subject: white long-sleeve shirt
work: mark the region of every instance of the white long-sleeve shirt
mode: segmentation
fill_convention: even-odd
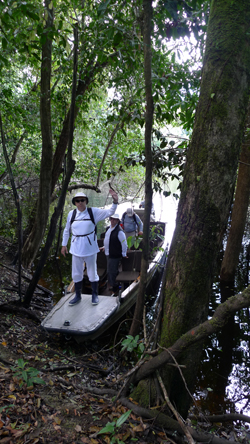
[[[89,256],[99,252],[99,248],[97,242],[97,237],[95,233],[95,226],[91,220],[88,212],[87,208],[81,212],[77,209],[75,218],[73,223],[71,223],[72,214],[74,210],[71,210],[68,215],[66,225],[63,234],[62,246],[67,246],[68,241],[71,233],[72,233],[70,249],[70,254],[81,257]],[[96,224],[100,221],[106,219],[116,212],[117,204],[113,204],[109,209],[101,209],[96,207],[92,207],[93,216]]]
[[[123,230],[120,230],[118,233],[118,238],[121,244],[122,248],[122,256],[125,257],[126,257],[127,253],[127,241],[126,236]],[[116,228],[116,224],[113,228],[110,226],[105,235],[104,241],[105,255],[109,256],[109,245],[111,232]]]

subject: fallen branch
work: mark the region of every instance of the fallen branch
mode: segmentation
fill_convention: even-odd
[[[0,356],[0,362],[9,367],[12,367],[10,366],[14,364],[6,360]],[[5,378],[6,380],[6,377]]]
[[[25,307],[9,304],[1,304],[0,307],[0,312],[7,313],[16,313],[22,315],[24,315],[40,324],[41,323],[41,319],[34,313],[28,309],[24,308]]]
[[[77,365],[72,364],[60,366],[52,366],[42,370],[45,372],[55,372],[59,371],[78,370],[82,368],[87,368],[93,371],[100,373],[104,376],[106,376],[109,374],[113,367],[113,365],[112,365],[106,370],[99,367],[90,365],[88,362],[88,364],[84,364],[80,363],[82,364],[75,364]]]
[[[129,409],[133,410],[135,414],[144,418],[153,420],[159,426],[164,427],[165,432],[171,436],[177,432],[179,435],[184,436],[182,428],[177,421],[162,413],[156,410],[150,410],[142,407],[133,403],[126,398],[120,398],[119,402]],[[210,444],[228,444],[228,440],[216,436],[209,433],[202,432],[198,432],[190,427],[187,427],[192,437],[195,441],[202,442]],[[230,444],[237,444],[236,441],[230,441]]]
[[[117,391],[113,389],[108,388],[104,389],[101,389],[93,387],[83,387],[84,391],[90,392],[99,396],[99,395],[102,396],[106,394],[112,396],[112,397],[117,395]]]
[[[250,417],[245,415],[234,413],[228,413],[230,414],[212,415],[208,415],[210,416],[203,415],[202,417],[193,415],[190,416],[190,419],[194,419],[200,421],[205,420],[203,421],[214,423],[226,422],[239,421],[250,423]]]
[[[156,370],[161,368],[161,367],[173,362],[173,357],[176,358],[180,355],[183,350],[187,350],[190,346],[205,339],[208,336],[220,330],[226,323],[232,314],[243,308],[246,308],[250,306],[250,285],[243,292],[233,296],[223,303],[218,306],[212,318],[193,328],[183,335],[170,347],[151,359],[145,362],[138,368],[136,373],[134,373],[129,382],[135,385],[139,383],[140,380],[150,377]]]

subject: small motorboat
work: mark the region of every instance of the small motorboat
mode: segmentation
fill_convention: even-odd
[[[107,265],[106,256],[102,250],[97,256],[97,266],[99,278],[99,304],[92,307],[91,298],[90,284],[88,288],[87,276],[85,276],[84,283],[86,291],[81,296],[81,302],[74,306],[69,306],[69,301],[74,295],[74,283],[72,282],[68,287],[66,293],[54,307],[41,323],[41,326],[48,332],[58,332],[68,337],[73,337],[79,343],[91,339],[95,339],[101,335],[127,312],[136,302],[140,279],[141,259],[142,253],[140,246],[136,249],[128,249],[127,254],[128,258],[122,258],[119,273],[116,280],[119,284],[119,289],[116,293],[109,289],[107,278]],[[165,265],[168,246],[165,237],[166,223],[162,222],[151,222],[150,247],[150,260],[147,272],[147,285],[150,283],[155,273]],[[103,239],[99,239],[98,242],[101,248]]]

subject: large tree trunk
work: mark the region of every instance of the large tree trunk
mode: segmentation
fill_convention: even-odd
[[[240,0],[236,4],[225,0],[214,0],[211,5],[199,103],[197,109],[192,140],[188,151],[176,223],[176,227],[167,263],[166,283],[164,309],[160,345],[166,348],[170,346],[185,332],[204,321],[207,317],[209,300],[216,262],[228,218],[234,190],[239,154],[243,134],[249,94],[250,71],[249,30],[250,11],[248,2]],[[170,371],[168,366],[160,371],[173,403],[183,416],[186,416],[190,399],[185,399],[186,390],[177,370]],[[197,364],[195,357],[199,359],[198,351],[185,357],[187,368],[183,372],[191,391]],[[137,401],[143,399],[139,394]]]
[[[32,263],[36,255],[43,238],[48,218],[49,213],[51,190],[51,180],[53,153],[52,135],[51,126],[51,112],[50,93],[51,71],[51,60],[52,42],[48,35],[53,23],[53,8],[50,8],[50,0],[45,0],[45,10],[47,18],[44,31],[46,35],[46,40],[42,48],[41,81],[40,117],[41,123],[42,145],[42,156],[40,170],[40,174],[39,193],[34,224],[30,233],[25,243],[23,250],[23,263],[24,267],[29,267]]]

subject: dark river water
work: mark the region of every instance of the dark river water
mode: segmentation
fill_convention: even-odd
[[[249,349],[250,327],[250,318],[249,309],[247,308],[239,311],[230,319],[225,327],[220,332],[209,337],[204,344],[202,360],[197,381],[196,391],[196,395],[202,410],[206,409],[213,414],[238,412],[246,415],[250,415],[250,370]],[[221,302],[221,293],[219,285],[214,285],[213,296],[211,303],[211,316],[216,306]],[[236,288],[235,294],[239,293]]]
[[[209,337],[204,344],[203,352],[198,375],[194,398],[197,406],[213,414],[238,412],[250,416],[250,369],[249,352],[250,318],[249,309],[243,309],[232,318],[219,334]],[[55,244],[51,251],[51,255],[44,269],[43,275],[39,283],[54,292],[55,303],[61,298],[64,288],[71,282],[71,257],[69,253],[66,258],[60,256],[60,249],[56,250],[59,241],[55,239]],[[90,206],[102,206],[111,204],[111,200],[106,192],[105,199],[94,192],[87,192],[90,200]],[[154,307],[153,303],[159,292],[160,280],[155,281],[148,291],[148,308],[150,317],[150,307]],[[221,302],[220,284],[214,284],[213,294],[210,306],[211,317],[217,305]],[[241,290],[249,283],[244,279],[239,278],[238,287],[235,291]],[[64,224],[68,213],[72,208],[71,199],[65,207],[65,213]],[[105,224],[98,223],[98,235],[105,229]],[[119,214],[123,212],[129,204],[125,203],[119,210]],[[241,264],[240,274],[244,276],[244,272]]]

